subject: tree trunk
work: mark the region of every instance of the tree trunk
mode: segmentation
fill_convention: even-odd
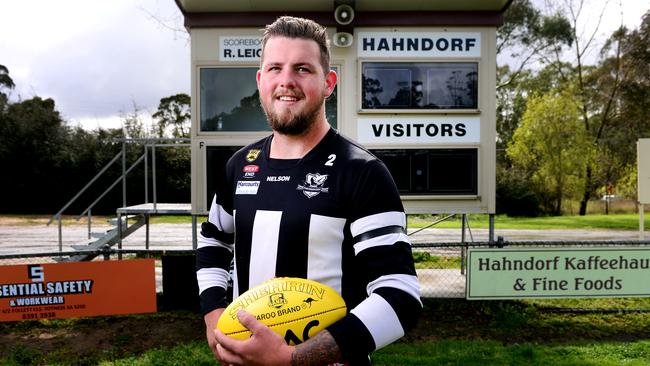
[[[587,166],[586,171],[584,190],[583,197],[580,203],[579,215],[582,216],[586,215],[587,205],[589,200],[591,196],[592,178],[592,168],[589,166]]]

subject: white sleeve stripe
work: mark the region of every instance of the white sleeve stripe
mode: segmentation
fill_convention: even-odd
[[[402,233],[393,233],[379,236],[354,244],[355,255],[357,255],[364,250],[369,248],[387,245],[392,245],[398,241],[405,242],[410,244],[410,240],[406,234]]]
[[[351,311],[354,315],[358,317],[368,330],[373,339],[377,350],[391,343],[400,338],[404,335],[404,331],[398,317],[390,304],[383,298],[376,294],[372,294]]]
[[[233,246],[232,244],[228,244],[217,240],[213,238],[208,238],[199,233],[197,243],[197,249],[199,249],[205,247],[221,247],[226,249],[232,252],[232,248]]]
[[[401,274],[391,274],[389,275],[384,275],[369,283],[367,287],[367,292],[370,296],[377,288],[387,287],[399,289],[407,293],[417,300],[422,305],[421,298],[420,285],[417,277],[413,275]]]
[[[406,216],[404,212],[398,211],[392,211],[390,212],[385,212],[360,218],[350,224],[350,230],[353,237],[357,236],[366,232],[376,229],[388,226],[397,226],[406,227]]]
[[[226,270],[219,268],[202,268],[197,271],[197,280],[199,288],[199,295],[205,290],[212,287],[220,287],[226,289],[228,281],[229,274]]]
[[[216,193],[213,198],[211,207],[209,213],[208,217],[208,221],[216,226],[220,230],[230,234],[234,232],[234,217],[224,210],[222,206],[216,203]]]

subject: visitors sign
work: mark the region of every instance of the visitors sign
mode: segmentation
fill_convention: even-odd
[[[521,248],[509,249],[497,248],[468,250],[468,268],[466,294],[468,299],[559,298],[582,297],[650,297],[650,282],[647,277],[650,273],[650,249],[635,247],[592,247],[588,248]]]

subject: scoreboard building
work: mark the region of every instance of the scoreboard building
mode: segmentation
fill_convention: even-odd
[[[280,16],[289,15],[312,19],[327,27],[332,44],[331,65],[338,75],[338,84],[332,96],[325,101],[327,118],[331,126],[369,149],[384,161],[395,180],[407,213],[495,213],[496,75],[496,29],[503,21],[503,12],[511,0],[400,1],[368,0],[346,1],[321,0],[301,1],[244,0],[240,1],[176,0],[191,36],[192,158],[192,215],[207,215],[214,192],[214,184],[229,157],[240,148],[269,134],[270,130],[259,102],[255,76],[260,62],[262,28]]]

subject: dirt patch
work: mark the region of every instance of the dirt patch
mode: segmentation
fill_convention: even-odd
[[[157,314],[128,316],[102,317],[48,321],[38,321],[18,323],[0,323],[0,358],[15,357],[17,352],[31,355],[59,353],[62,359],[84,359],[91,364],[105,357],[114,358],[140,354],[147,350],[162,347],[166,348],[191,341],[204,339],[205,335],[203,321],[198,314],[186,312],[162,312]]]

